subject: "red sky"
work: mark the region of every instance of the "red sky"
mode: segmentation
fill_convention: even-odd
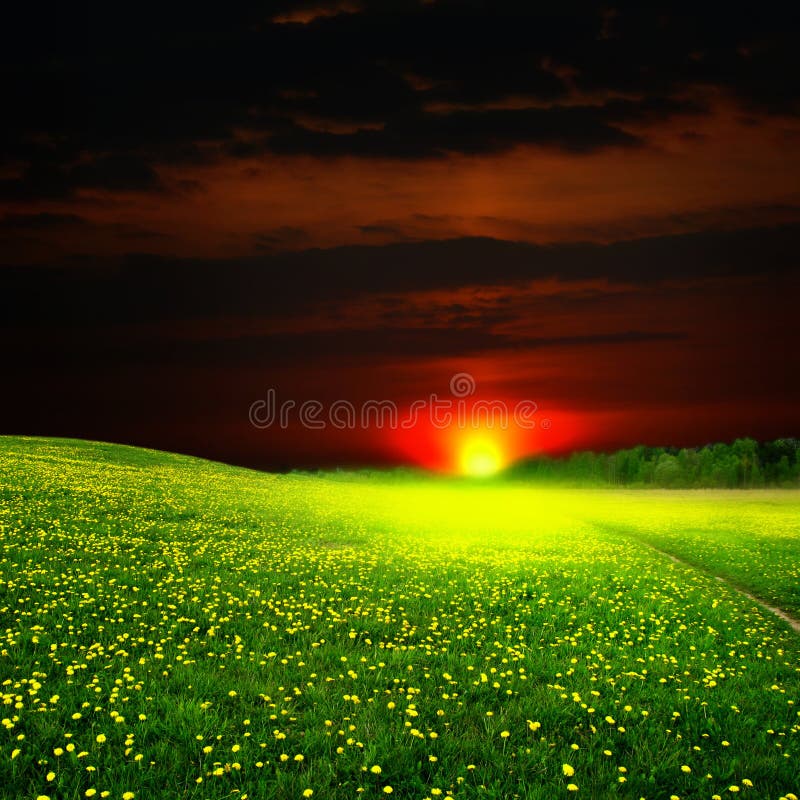
[[[262,17],[167,18],[154,27],[136,19],[110,33],[99,20],[65,16],[48,26],[20,12],[3,66],[15,79],[0,169],[0,252],[8,385],[1,407],[4,432],[80,436],[144,444],[269,467],[408,462],[450,467],[467,432],[307,429],[255,430],[247,410],[271,388],[293,402],[390,400],[402,408],[433,393],[446,396],[453,373],[473,375],[478,400],[535,401],[537,429],[502,436],[506,457],[640,443],[688,445],[745,435],[766,438],[799,433],[800,381],[796,378],[800,159],[800,108],[792,21],[761,12],[719,20],[703,9],[658,11],[633,4],[588,8],[585,20],[510,4],[464,9],[444,2],[399,4],[390,14],[376,4],[279,4]]]

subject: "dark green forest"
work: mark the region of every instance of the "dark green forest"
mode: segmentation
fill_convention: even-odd
[[[652,447],[641,445],[611,453],[577,452],[562,458],[538,456],[517,462],[506,473],[509,477],[576,484],[629,486],[650,486],[670,488],[725,488],[800,487],[800,438],[784,438],[761,443],[749,438],[741,438],[729,444],[719,443],[692,448]]]

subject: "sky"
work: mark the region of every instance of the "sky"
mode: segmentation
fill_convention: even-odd
[[[5,347],[0,432],[78,437],[157,447],[264,468],[405,463],[452,469],[469,440],[490,439],[508,461],[528,454],[611,449],[637,444],[689,446],[747,436],[763,439],[800,434],[798,289],[800,277],[800,57],[797,15],[778,4],[591,2],[551,4],[390,0],[294,1],[226,6],[67,5],[9,11],[0,55],[5,118],[0,133],[0,323]],[[474,403],[501,403],[510,418],[507,430],[472,415]],[[392,403],[401,424],[362,418],[368,404]],[[430,407],[448,400],[455,415],[452,424],[433,424]],[[330,415],[337,403],[357,417],[337,426]],[[512,415],[520,402],[534,409],[523,427]],[[270,396],[287,421],[267,424]],[[453,393],[457,375],[466,375],[468,394]]]

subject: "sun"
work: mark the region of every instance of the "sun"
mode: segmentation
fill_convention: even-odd
[[[504,465],[503,453],[497,443],[491,439],[482,437],[468,440],[464,445],[460,454],[460,469],[463,474],[475,477],[487,477],[497,473]]]

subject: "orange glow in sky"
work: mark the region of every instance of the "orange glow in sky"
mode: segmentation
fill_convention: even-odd
[[[506,408],[509,416],[504,420],[498,416],[491,418],[475,410],[477,402],[489,403],[483,400],[453,404],[452,418],[447,425],[433,423],[426,410],[419,414],[415,425],[405,428],[401,427],[391,433],[391,448],[411,463],[440,471],[475,476],[488,476],[502,470],[521,458],[550,449],[550,442],[559,443],[565,431],[550,437],[552,418],[535,411],[530,421],[514,419],[515,400],[492,400],[495,409]],[[560,414],[559,419],[566,421],[566,415]]]

